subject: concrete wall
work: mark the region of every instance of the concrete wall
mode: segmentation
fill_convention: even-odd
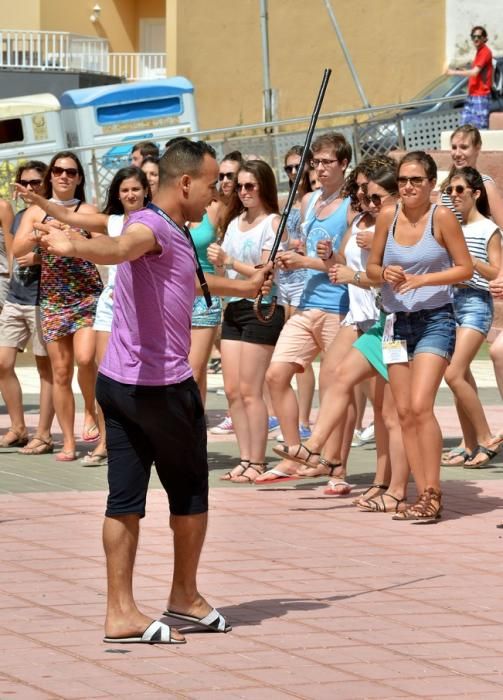
[[[473,45],[470,39],[470,31],[473,26],[478,25],[484,26],[487,30],[489,39],[488,44],[496,55],[503,55],[503,0],[445,0],[446,22],[446,64],[465,63],[471,60],[474,54]]]
[[[93,23],[89,20],[97,0],[77,0],[71,3],[66,0],[22,0],[17,3],[7,0],[0,0],[0,13],[3,29],[26,29],[52,31],[62,31],[108,39],[111,51],[118,52],[138,52],[138,37],[139,19],[144,18],[164,17],[165,12],[165,0],[103,0],[99,0],[101,11],[97,22]]]
[[[201,128],[252,122],[262,120],[262,91],[261,46],[258,0],[166,0],[169,72],[185,75],[195,83]],[[391,0],[375,3],[356,3],[352,0],[332,0],[332,5],[366,94],[372,104],[386,104],[410,98],[443,71],[445,40],[445,0]],[[323,2],[311,0],[269,0],[269,23],[271,82],[278,95],[279,118],[310,114],[324,67],[332,67],[333,75],[324,106],[324,112],[355,108],[361,104]]]
[[[22,0],[22,5],[18,2],[13,2],[10,0],[0,0],[0,10],[1,24],[3,29],[13,29],[17,30],[36,29],[40,29],[40,0]]]

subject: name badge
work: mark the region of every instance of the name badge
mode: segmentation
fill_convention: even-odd
[[[394,330],[395,314],[387,314],[383,334],[382,344],[383,360],[386,365],[396,363],[404,363],[408,362],[407,344],[405,340],[394,340]]]

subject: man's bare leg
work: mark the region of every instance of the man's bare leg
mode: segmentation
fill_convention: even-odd
[[[168,609],[173,611],[191,615],[202,619],[212,610],[212,606],[199,594],[197,587],[197,571],[200,557],[206,533],[208,517],[206,513],[194,515],[180,516],[171,515],[170,523],[174,536],[174,562],[173,581],[168,603]]]
[[[123,516],[105,517],[103,528],[103,542],[107,564],[107,611],[105,625],[105,636],[110,637],[141,636],[153,620],[139,611],[133,597],[133,572],[139,534],[139,515],[132,514]],[[174,628],[172,632],[173,639],[184,639]]]

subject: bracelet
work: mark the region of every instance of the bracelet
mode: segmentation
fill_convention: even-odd
[[[233,268],[234,263],[234,259],[231,257],[229,260],[229,262],[224,264],[225,269],[229,270]]]

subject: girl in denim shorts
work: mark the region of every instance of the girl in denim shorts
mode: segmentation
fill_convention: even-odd
[[[489,289],[489,281],[497,276],[501,260],[501,234],[497,225],[489,218],[490,212],[486,190],[480,172],[467,166],[454,171],[445,190],[463,220],[462,228],[474,268],[473,276],[465,282],[454,287],[454,306],[457,329],[456,334],[456,348],[452,361],[445,374],[445,379],[456,397],[456,407],[463,432],[463,444],[446,455],[441,463],[445,466],[464,466],[468,468],[481,468],[496,456],[497,452],[489,447],[494,440],[470,372],[470,365],[488,334],[493,320],[493,302]]]
[[[383,352],[400,421],[406,454],[415,480],[418,496],[417,502],[392,517],[396,520],[431,520],[440,517],[442,508],[440,484],[441,432],[433,410],[436,393],[454,350],[455,340],[455,321],[452,303],[452,285],[463,282],[473,275],[473,265],[459,224],[454,214],[445,208],[432,206],[430,198],[436,183],[436,166],[431,156],[419,151],[406,154],[398,165],[399,205],[383,210],[377,222],[375,235],[367,267],[367,274],[372,284],[383,283],[382,294],[383,307],[388,315],[386,334],[390,340],[383,343]]]

